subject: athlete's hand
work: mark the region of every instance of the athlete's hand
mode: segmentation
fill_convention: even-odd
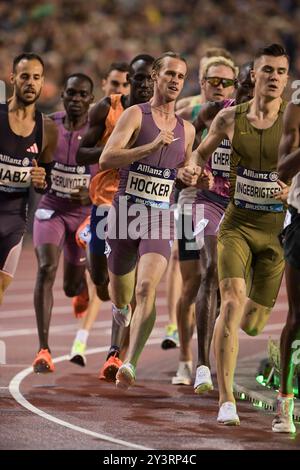
[[[279,193],[278,191],[274,197],[275,199],[280,201],[284,204],[286,204],[290,188],[290,186],[286,185],[283,181],[279,180],[277,180],[277,184],[280,186],[281,190]]]
[[[45,181],[46,176],[46,172],[44,168],[43,167],[39,167],[36,159],[32,159],[31,177],[31,181],[32,183],[35,188],[44,189],[46,184],[46,179]]]
[[[81,186],[77,186],[79,187],[74,188],[74,192],[71,193],[71,201],[75,203],[79,204],[83,206],[86,206],[91,204],[91,201],[89,196],[89,192],[88,188]]]
[[[199,176],[196,185],[198,189],[202,189],[209,190],[213,187],[214,182],[214,178],[211,172],[204,169]]]
[[[154,151],[159,149],[165,145],[169,145],[174,139],[174,134],[172,131],[168,131],[162,130],[155,139],[152,143],[152,150]]]
[[[178,169],[177,176],[177,178],[181,180],[186,186],[195,186],[201,173],[201,167],[200,167],[196,165],[188,165],[186,166]]]

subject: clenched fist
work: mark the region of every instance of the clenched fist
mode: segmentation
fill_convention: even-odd
[[[44,168],[43,167],[39,167],[36,159],[32,159],[31,179],[32,184],[35,188],[44,189],[45,187],[46,182],[45,180],[46,176],[46,172]]]

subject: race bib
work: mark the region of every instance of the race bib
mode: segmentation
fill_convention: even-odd
[[[138,162],[134,162],[130,167],[125,194],[130,202],[144,204],[144,205],[163,209],[168,209],[170,206],[170,199],[176,175],[176,170],[167,168],[159,168]]]
[[[211,159],[211,167],[213,176],[218,176],[224,178],[229,178],[230,172],[230,168],[231,146],[229,139],[224,139],[221,143],[213,153]]]
[[[273,171],[274,172],[252,170],[242,167],[237,167],[237,174],[234,197],[234,203],[236,207],[261,211],[274,212],[283,212],[283,204],[273,198],[281,189],[277,183],[278,177],[278,173]]]
[[[31,183],[31,162],[29,158],[19,159],[15,159],[7,156],[1,155],[0,158],[0,190],[4,192],[8,192],[12,193],[19,192],[27,192],[28,189]]]
[[[87,171],[86,166],[68,166],[61,163],[55,162],[54,166],[51,172],[51,188],[50,192],[55,195],[59,197],[70,197],[71,194],[75,192],[77,187],[84,187],[88,188],[89,186],[91,175]]]

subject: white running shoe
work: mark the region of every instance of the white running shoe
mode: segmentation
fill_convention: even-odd
[[[128,362],[129,363],[124,363],[118,370],[118,371],[116,375],[116,386],[118,389],[122,389],[124,391],[134,384],[136,376],[135,368],[132,364]]]
[[[191,385],[192,381],[192,361],[179,361],[179,364],[178,369],[176,373],[176,376],[172,377],[172,384],[175,385]]]
[[[272,431],[280,433],[296,433],[296,428],[293,421],[294,400],[293,398],[283,397],[278,396],[276,402],[277,406],[277,410],[276,415],[272,423]]]
[[[213,390],[213,385],[211,377],[210,369],[206,366],[202,365],[202,366],[197,367],[195,380],[194,385],[194,392],[197,394],[201,394],[205,392]]]
[[[121,309],[117,308],[113,303],[112,305],[112,313],[115,321],[119,326],[124,327],[128,327],[130,323],[132,312],[131,305],[129,304],[125,307]]]
[[[236,406],[234,403],[227,401],[222,404],[219,410],[218,416],[217,419],[218,423],[226,425],[240,425],[240,423],[238,415],[236,410]]]

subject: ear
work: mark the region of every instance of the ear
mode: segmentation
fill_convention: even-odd
[[[157,79],[157,75],[158,75],[156,70],[152,70],[151,73],[151,77],[153,81],[156,81]]]
[[[250,78],[252,83],[255,84],[256,79],[255,74],[256,76],[254,69],[253,69],[251,70],[250,71]]]
[[[61,91],[61,95],[60,95],[63,100],[64,92],[64,91]]]
[[[12,72],[10,75],[10,83],[13,84],[14,84],[15,80],[15,74]]]
[[[90,103],[92,103],[93,102],[95,97],[93,96],[95,95],[91,94],[90,99]]]

